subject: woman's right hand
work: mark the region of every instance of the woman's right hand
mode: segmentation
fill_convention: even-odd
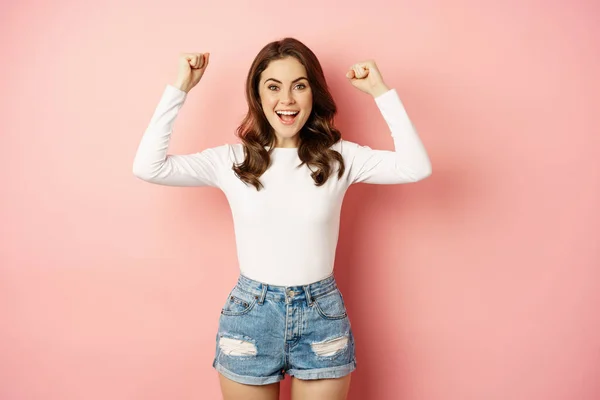
[[[198,84],[204,73],[208,64],[210,53],[182,53],[179,58],[179,65],[178,76],[174,86],[183,91],[188,92],[195,86]]]

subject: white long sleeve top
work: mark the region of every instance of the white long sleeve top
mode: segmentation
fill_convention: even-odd
[[[309,284],[324,278],[333,272],[339,229],[342,201],[349,186],[356,183],[397,184],[420,181],[431,174],[431,165],[426,151],[394,88],[374,99],[391,132],[395,151],[377,150],[342,139],[331,147],[342,155],[346,168],[341,180],[337,176],[337,163],[327,182],[320,187],[316,187],[308,167],[296,168],[301,162],[296,148],[275,148],[272,154],[272,164],[260,178],[264,187],[259,192],[253,185],[247,185],[234,174],[232,166],[244,160],[243,144],[227,144],[203,150],[193,154],[177,155],[168,154],[169,143],[175,121],[188,95],[174,86],[167,85],[139,145],[133,164],[133,174],[142,180],[156,184],[174,186],[209,186],[218,188],[224,192],[231,208],[234,224],[239,272],[252,279],[274,285],[288,286]]]

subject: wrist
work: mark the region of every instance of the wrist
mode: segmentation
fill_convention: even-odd
[[[379,85],[378,85],[372,89],[370,94],[375,98],[385,93],[391,89],[386,85],[383,83]]]
[[[186,92],[184,93],[188,93],[190,89],[191,89],[187,83],[183,82],[176,81],[173,85],[175,87],[180,90]]]

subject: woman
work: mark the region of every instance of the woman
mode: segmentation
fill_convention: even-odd
[[[343,139],[334,125],[335,103],[328,89],[320,63],[312,51],[297,39],[287,38],[267,44],[258,54],[248,73],[246,85],[248,112],[237,131],[241,143],[223,145],[187,155],[169,155],[167,151],[173,125],[189,91],[200,81],[209,63],[209,53],[181,54],[177,80],[166,88],[138,148],[133,167],[135,176],[152,183],[176,186],[214,186],[225,192],[233,214],[240,274],[221,311],[213,366],[219,373],[221,388],[225,399],[278,399],[279,383],[287,372],[292,378],[292,400],[345,399],[349,390],[350,374],[356,367],[354,340],[344,302],[333,275],[334,258],[337,244],[341,206],[345,191],[353,183],[396,184],[419,181],[432,174],[429,158],[395,90],[387,87],[374,61],[365,61],[352,66],[345,76],[354,87],[372,96],[390,129],[396,151],[375,150]]]

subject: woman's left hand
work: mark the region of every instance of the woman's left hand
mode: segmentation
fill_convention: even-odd
[[[362,91],[375,97],[376,97],[388,91],[389,89],[385,84],[376,64],[374,60],[368,60],[366,61],[357,63],[351,66],[346,75],[352,85]]]

